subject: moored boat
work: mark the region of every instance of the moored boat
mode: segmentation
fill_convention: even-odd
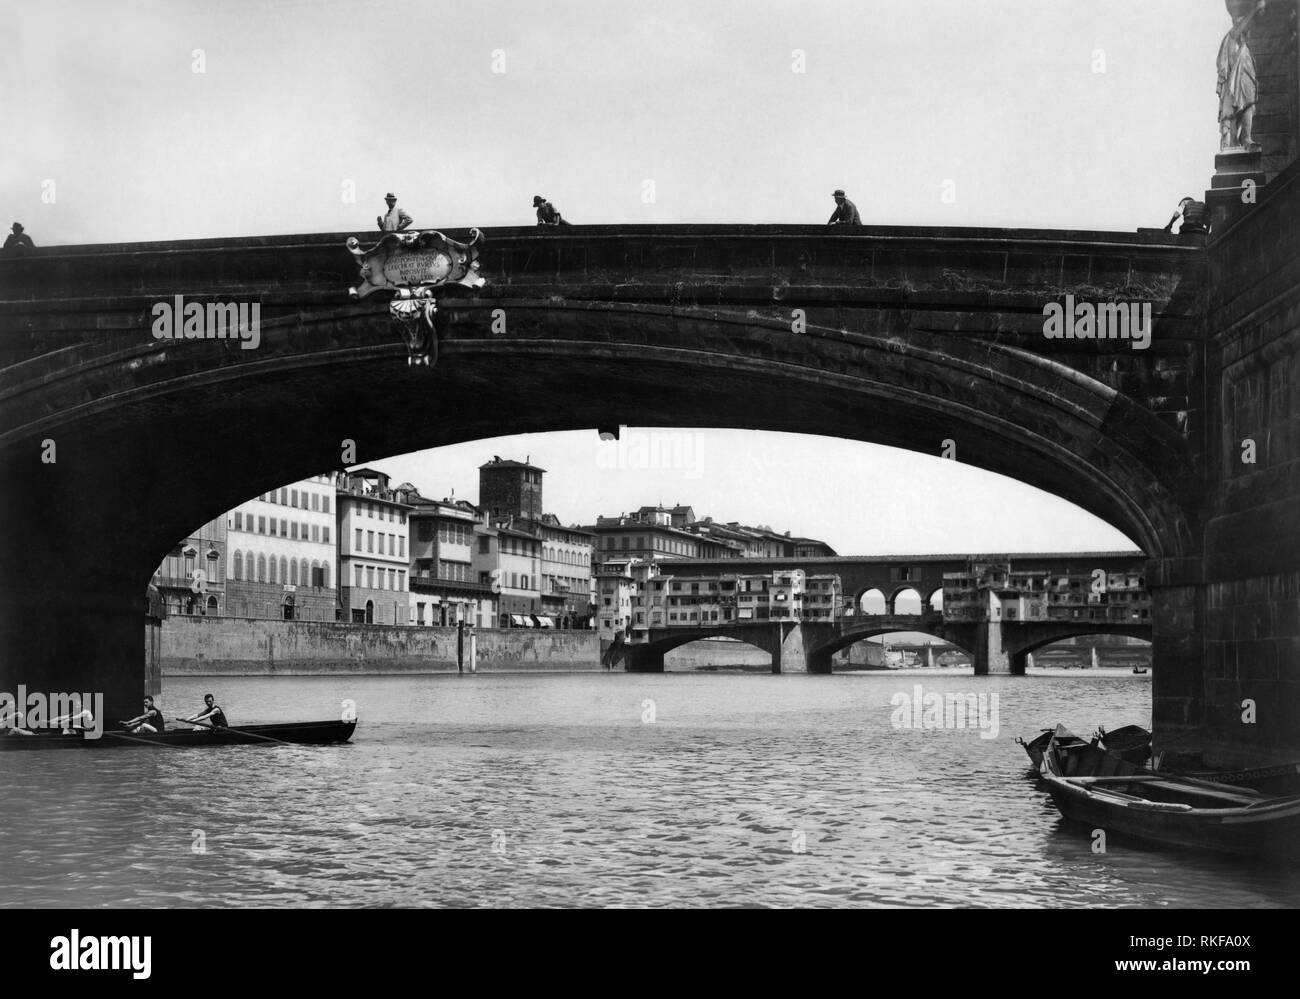
[[[1198,849],[1249,857],[1300,860],[1300,795],[1275,797],[1247,788],[1194,778],[1145,772],[1096,746],[1080,745],[1063,727],[1058,727],[1044,752],[1041,774],[1056,805],[1066,819],[1149,843]],[[1108,766],[1130,771],[1108,774],[1102,772]]]
[[[173,728],[160,733],[134,733],[117,730],[105,730],[99,738],[87,738],[85,733],[63,734],[57,731],[38,731],[31,735],[9,735],[0,737],[0,750],[46,750],[141,746],[210,747],[214,746],[295,744],[316,745],[347,742],[355,731],[357,720],[351,719],[252,725],[244,725],[237,728]]]
[[[1114,753],[1129,762],[1138,765],[1145,763],[1151,756],[1151,732],[1137,725],[1128,725],[1110,732],[1100,727],[1098,731],[1098,739],[1100,744],[1106,751]]]
[[[1016,743],[1024,748],[1031,760],[1033,766],[1037,771],[1042,765],[1043,754],[1054,733],[1054,729],[1043,729],[1041,734],[1028,742],[1019,737],[1015,739]]]

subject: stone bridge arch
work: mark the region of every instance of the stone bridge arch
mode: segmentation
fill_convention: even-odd
[[[1147,361],[1162,356],[1178,371],[1194,338],[1200,262],[1194,247],[1113,234],[1033,233],[993,230],[875,230],[829,235],[820,227],[573,227],[562,235],[515,229],[489,233],[488,287],[440,302],[440,357],[435,367],[409,366],[381,302],[345,300],[356,271],[341,234],[83,248],[44,248],[0,261],[0,482],[0,512],[14,539],[0,553],[0,684],[104,690],[109,714],[125,715],[138,701],[144,666],[138,626],[145,587],[162,556],[193,527],[270,488],[339,467],[344,442],[353,442],[357,462],[495,435],[624,425],[755,429],[846,437],[938,455],[945,438],[958,441],[958,459],[1069,498],[1124,531],[1156,559],[1191,554],[1200,493],[1192,440],[1164,411],[1170,391]],[[1148,358],[1119,343],[1047,341],[1042,335],[1042,304],[1070,291],[1122,295],[1137,281],[1155,299],[1156,339]],[[246,351],[237,340],[158,340],[150,335],[150,308],[178,293],[200,300],[256,299],[261,305],[260,342]],[[780,405],[736,408],[760,386]],[[41,461],[45,441],[57,444],[57,462]],[[195,428],[204,428],[202,460],[195,460]]]
[[[1153,630],[1151,624],[1110,624],[1103,622],[1043,622],[1002,629],[1003,647],[1009,658],[1012,674],[1024,675],[1027,665],[1027,657],[1041,648],[1066,639],[1096,635],[1123,635],[1152,642]]]

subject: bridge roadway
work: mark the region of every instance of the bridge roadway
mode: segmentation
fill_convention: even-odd
[[[339,466],[345,441],[356,443],[356,462],[497,435],[618,425],[763,429],[858,439],[938,455],[949,439],[958,459],[1066,497],[1117,527],[1147,554],[1155,617],[1155,723],[1169,733],[1213,730],[1210,741],[1254,749],[1300,745],[1300,694],[1293,657],[1300,626],[1277,615],[1300,578],[1295,479],[1281,466],[1300,459],[1300,435],[1266,434],[1300,413],[1285,394],[1260,407],[1298,351],[1300,188],[1291,169],[1271,181],[1252,212],[1211,242],[1159,233],[870,227],[835,233],[819,226],[620,226],[489,230],[483,270],[488,286],[440,302],[441,357],[433,368],[411,367],[378,296],[350,303],[345,292],[358,278],[344,233],[69,247],[0,255],[0,514],[0,689],[103,690],[110,716],[130,713],[146,685],[140,623],[145,583],[177,537],[261,491]],[[1044,306],[1065,297],[1151,303],[1154,320],[1150,349],[1134,350],[1128,341],[1045,339]],[[178,294],[191,301],[259,304],[260,346],[249,351],[233,340],[155,340],[151,310]],[[1248,692],[1281,707],[1247,731],[1234,707]],[[1235,449],[1251,432],[1270,441],[1260,468],[1242,468]],[[1263,600],[1269,624],[1245,629],[1243,608]]]
[[[738,623],[699,628],[664,627],[648,629],[645,641],[624,645],[624,666],[630,672],[663,672],[666,653],[691,642],[720,636],[736,639],[772,655],[772,673],[832,673],[834,654],[860,641],[883,634],[899,632],[920,632],[946,640],[971,655],[976,676],[994,673],[1024,674],[1028,656],[1042,647],[1068,638],[1092,634],[1120,634],[1151,641],[1151,624],[1116,624],[1105,622],[1040,621],[1022,622],[972,622],[946,621],[941,613],[920,614],[890,614],[857,616],[836,622],[806,621],[770,621]]]

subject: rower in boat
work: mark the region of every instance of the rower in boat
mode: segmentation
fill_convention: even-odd
[[[144,713],[123,723],[123,727],[132,733],[159,733],[165,730],[165,722],[161,710],[155,706],[152,696],[145,696],[144,701]]]
[[[83,708],[79,695],[73,695],[70,705],[72,709],[68,714],[50,719],[50,728],[59,727],[63,735],[70,735],[94,727],[94,717],[92,712]]]
[[[15,709],[10,708],[0,715],[0,735],[25,736],[32,736],[36,734],[27,728],[25,716]]]
[[[192,717],[180,719],[184,722],[194,724],[196,728],[201,730],[208,727],[215,728],[229,728],[228,723],[222,709],[215,703],[214,696],[210,693],[204,695],[205,709]]]

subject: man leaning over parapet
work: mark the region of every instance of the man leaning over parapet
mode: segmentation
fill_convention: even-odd
[[[862,225],[860,216],[855,204],[846,198],[844,190],[836,189],[832,196],[835,200],[837,206],[827,224],[832,225]]]

